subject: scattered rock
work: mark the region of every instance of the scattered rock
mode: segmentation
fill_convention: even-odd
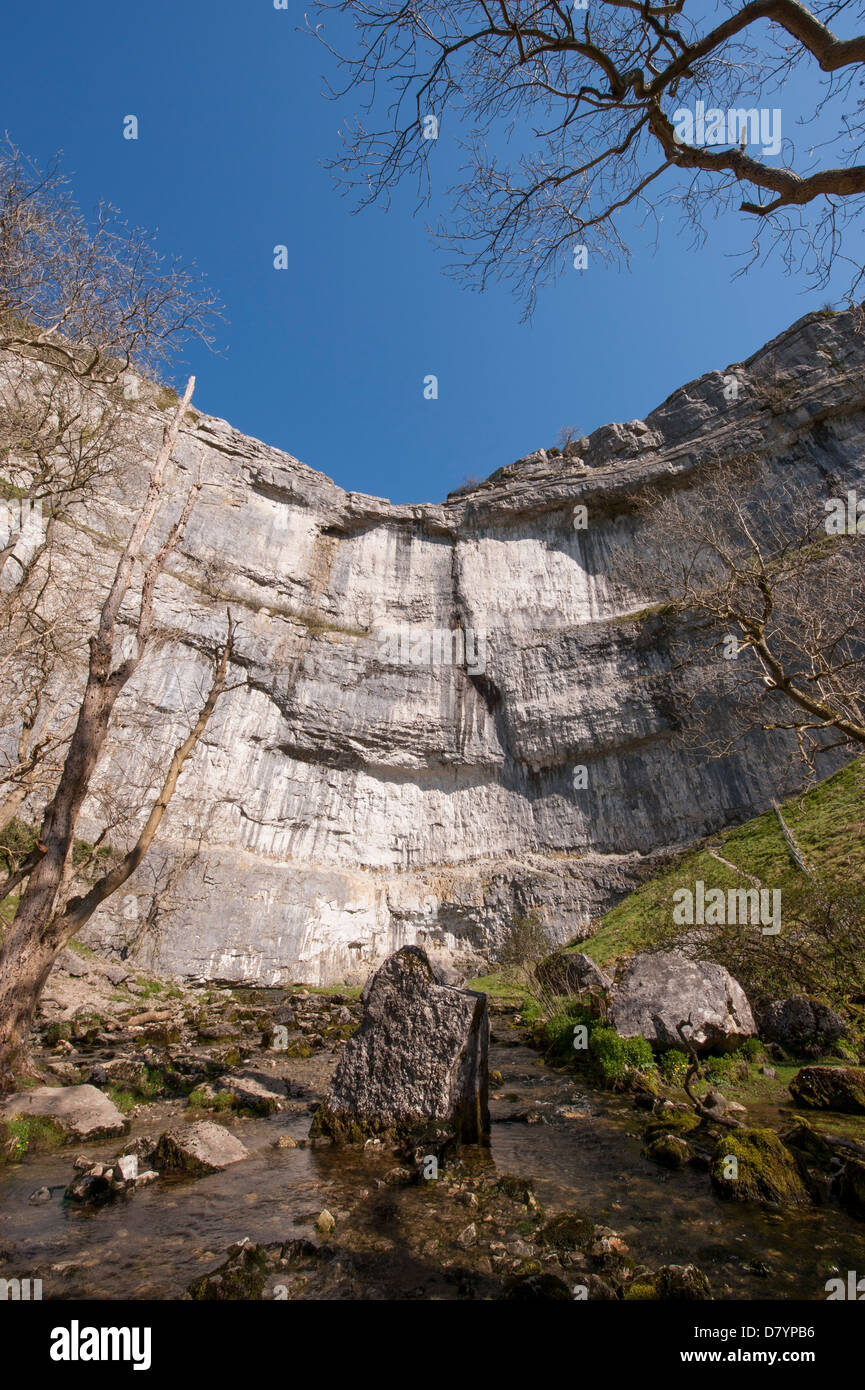
[[[590,1248],[594,1238],[594,1224],[590,1218],[581,1214],[563,1213],[549,1219],[541,1230],[541,1239],[553,1249],[561,1251],[584,1250]]]
[[[95,1139],[123,1135],[128,1131],[129,1122],[105,1094],[93,1086],[84,1084],[76,1086],[42,1087],[13,1095],[3,1107],[3,1114],[8,1118],[39,1116],[47,1118],[54,1122],[69,1140],[91,1141]]]
[[[665,1133],[660,1135],[647,1144],[645,1148],[646,1156],[662,1166],[675,1170],[685,1167],[691,1158],[691,1149],[687,1142],[678,1136],[669,1133]]]
[[[844,1208],[858,1219],[865,1220],[865,1162],[856,1158],[848,1158],[840,1177],[838,1191],[839,1201]]]
[[[142,1061],[127,1057],[116,1057],[105,1062],[97,1064],[90,1068],[86,1079],[89,1084],[102,1086],[109,1085],[120,1085],[139,1089],[145,1082],[147,1077],[147,1069]]]
[[[51,1201],[51,1193],[49,1188],[43,1186],[31,1194],[28,1200],[31,1205],[41,1205]]]
[[[790,1083],[789,1089],[792,1096],[798,1103],[812,1108],[830,1110],[842,1113],[865,1114],[865,1070],[850,1067],[808,1066],[800,1070]]]
[[[65,1196],[69,1201],[79,1205],[101,1205],[111,1200],[114,1195],[110,1178],[103,1173],[99,1165],[90,1172],[79,1175],[66,1187]]]
[[[329,1236],[334,1231],[336,1223],[333,1215],[326,1209],[320,1213],[315,1224],[315,1228],[318,1233],[323,1236]]]
[[[572,1291],[560,1276],[546,1273],[516,1275],[506,1283],[503,1297],[508,1300],[543,1301],[572,1301],[573,1297]]]
[[[138,1158],[135,1153],[120,1156],[114,1167],[114,1177],[116,1181],[125,1183],[134,1182],[138,1177]]]
[[[65,948],[60,951],[55,959],[54,968],[60,970],[74,978],[80,978],[90,973],[90,965],[69,948]]]
[[[161,1135],[156,1146],[153,1162],[158,1171],[180,1171],[195,1175],[201,1175],[221,1170],[248,1157],[248,1151],[238,1138],[221,1125],[206,1121],[198,1121],[186,1127],[167,1131]]]
[[[48,1070],[59,1079],[64,1086],[80,1085],[83,1079],[81,1068],[67,1061],[55,1060],[48,1063]]]
[[[222,1076],[215,1084],[219,1091],[228,1092],[234,1099],[236,1105],[240,1108],[248,1109],[262,1115],[268,1115],[281,1110],[286,1099],[286,1092],[284,1084],[270,1077],[262,1077],[250,1072]]]
[[[785,999],[774,1001],[758,1011],[757,1019],[760,1037],[767,1041],[777,1043],[801,1054],[803,1050],[818,1049],[823,1045],[835,1042],[846,1034],[846,1025],[839,1015],[822,1003],[802,995],[795,995]]]
[[[705,1274],[694,1265],[667,1265],[655,1272],[636,1276],[624,1289],[625,1301],[656,1300],[706,1300],[712,1297],[709,1283]]]
[[[691,1019],[686,1035],[695,1050],[716,1052],[735,1049],[756,1031],[752,1012],[742,989],[723,967],[713,962],[692,960],[680,952],[641,953],[632,958],[612,996],[611,1023],[622,1037],[643,1036],[656,1048],[683,1047],[677,1026]]]
[[[118,986],[130,978],[130,972],[125,966],[115,963],[102,963],[101,968],[102,972],[111,984]]]
[[[535,974],[541,986],[554,994],[571,995],[586,994],[588,1000],[590,990],[606,996],[612,987],[612,981],[587,954],[581,952],[571,953],[557,952],[541,961],[535,969]]]
[[[226,1022],[217,1022],[217,1023],[201,1026],[198,1031],[202,1038],[210,1040],[216,1040],[239,1037],[242,1031],[239,1026]]]

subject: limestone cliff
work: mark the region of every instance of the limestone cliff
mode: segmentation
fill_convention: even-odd
[[[618,575],[622,559],[641,539],[629,501],[638,485],[667,474],[697,487],[699,462],[757,449],[776,470],[795,469],[832,489],[857,485],[865,470],[865,345],[853,314],[808,316],[748,360],[690,382],[643,420],[600,428],[562,459],[539,451],[441,504],[399,506],[340,488],[302,463],[204,415],[184,434],[176,455],[177,495],[201,459],[208,484],[158,594],[163,644],[136,680],[136,698],[154,711],[162,750],[176,743],[206,677],[205,643],[224,627],[227,605],[240,620],[236,674],[248,683],[226,695],[182,781],[148,865],[98,917],[93,930],[116,946],[133,939],[158,895],[154,923],[140,947],[145,961],[167,971],[269,982],[359,979],[391,950],[414,942],[444,953],[494,955],[515,919],[537,915],[559,940],[577,934],[668,850],[767,807],[773,796],[794,789],[796,774],[778,744],[752,747],[750,757],[704,760],[676,742],[669,665],[659,619],[628,619],[648,598],[628,592]],[[74,534],[79,561],[97,573],[107,566],[142,489],[141,464],[131,460],[123,490]],[[131,782],[157,750],[150,738],[124,747]],[[443,635],[458,627],[469,636],[465,652],[443,661]],[[154,404],[143,427],[142,447],[156,439],[163,418]],[[574,766],[588,768],[588,787],[574,789]],[[586,530],[573,526],[578,504],[589,510]]]

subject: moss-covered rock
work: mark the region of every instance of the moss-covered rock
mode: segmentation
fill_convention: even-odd
[[[655,1101],[663,1095],[663,1088],[657,1076],[650,1073],[636,1071],[631,1073],[628,1082],[628,1090],[633,1095],[635,1108],[649,1110],[653,1108]]]
[[[686,1166],[691,1157],[691,1149],[685,1140],[673,1134],[665,1133],[655,1138],[652,1142],[644,1146],[644,1152],[651,1160],[667,1168],[676,1170]]]
[[[260,1299],[268,1275],[267,1252],[264,1247],[247,1244],[232,1254],[228,1261],[217,1270],[192,1282],[187,1290],[194,1301],[255,1301]]]
[[[865,1070],[851,1067],[808,1066],[800,1070],[790,1083],[790,1093],[798,1103],[812,1108],[831,1110],[842,1113],[865,1114]]]
[[[835,1150],[820,1133],[803,1121],[796,1124],[792,1130],[783,1136],[784,1145],[793,1155],[806,1188],[814,1200],[819,1202],[827,1200],[831,1193],[831,1182],[833,1174],[832,1161],[835,1155]]]
[[[710,1172],[713,1186],[719,1196],[731,1200],[752,1201],[781,1206],[808,1205],[809,1198],[795,1159],[774,1131],[766,1129],[740,1129],[723,1135],[715,1147]]]
[[[543,1227],[540,1234],[543,1241],[553,1249],[570,1251],[590,1248],[594,1239],[594,1224],[589,1217],[576,1213],[562,1213],[551,1218]]]
[[[865,1220],[865,1162],[855,1158],[849,1158],[846,1163],[840,1179],[838,1192],[839,1200],[845,1209],[860,1220]]]
[[[693,1110],[683,1107],[665,1106],[655,1113],[645,1126],[644,1139],[647,1146],[664,1135],[674,1135],[682,1137],[700,1127],[701,1121]]]
[[[530,1203],[533,1198],[533,1179],[518,1177],[508,1174],[501,1174],[496,1183],[496,1190],[512,1200],[526,1204]]]
[[[804,1121],[800,1121],[783,1138],[784,1145],[809,1165],[822,1169],[828,1167],[835,1151],[821,1134]]]
[[[623,1296],[626,1301],[676,1300],[709,1300],[712,1296],[707,1276],[695,1265],[668,1265],[656,1271],[640,1274],[624,1287]]]

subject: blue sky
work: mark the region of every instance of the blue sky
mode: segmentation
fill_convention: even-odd
[[[551,445],[565,424],[587,432],[604,423],[643,416],[686,380],[746,356],[798,317],[833,297],[830,291],[806,292],[775,263],[733,281],[734,255],[748,244],[742,216],[719,218],[700,251],[670,222],[657,252],[638,237],[630,272],[594,266],[543,291],[532,324],[520,323],[520,307],[503,284],[476,295],[451,279],[407,193],[389,210],[353,215],[320,161],[339,153],[338,125],[355,107],[323,97],[326,54],[298,30],[304,3],[277,12],[269,0],[154,0],[133,7],[118,0],[5,0],[4,27],[7,48],[0,123],[23,150],[43,163],[59,150],[84,210],[102,196],[136,224],[159,229],[160,248],[196,260],[227,307],[223,357],[193,349],[188,360],[198,379],[196,405],[327,473],[343,487],[406,502],[440,500],[468,475],[483,476],[537,447]],[[273,246],[288,245],[291,269],[273,269]],[[439,399],[424,400],[423,378],[433,372],[439,379]],[[123,118],[138,116],[139,140],[123,140]]]

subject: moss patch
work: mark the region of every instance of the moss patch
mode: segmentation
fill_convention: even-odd
[[[711,1178],[714,1189],[722,1198],[741,1201],[751,1201],[780,1206],[808,1205],[809,1198],[794,1158],[774,1131],[766,1129],[742,1129],[723,1135],[714,1151],[711,1168]]]
[[[865,1114],[865,1071],[847,1067],[809,1066],[802,1069],[790,1082],[790,1093],[797,1102],[810,1108],[835,1111],[848,1114]]]

